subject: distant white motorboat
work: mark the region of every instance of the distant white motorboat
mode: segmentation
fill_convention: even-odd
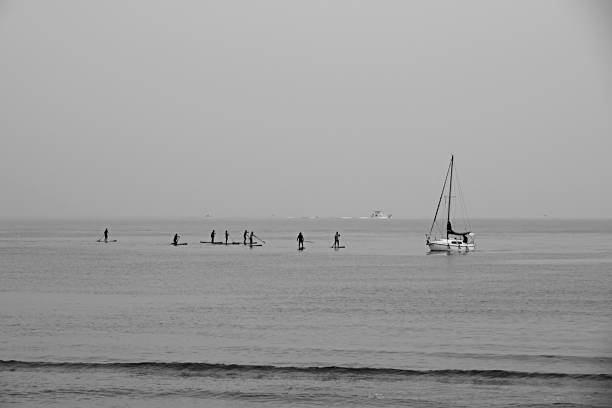
[[[453,214],[451,210],[453,187],[454,155],[451,159],[446,175],[440,197],[429,234],[426,234],[426,244],[431,252],[460,252],[473,251],[475,247],[474,235],[470,230],[468,221],[466,224],[467,230],[463,232],[458,232],[453,230],[451,219]],[[444,200],[446,217],[446,223],[445,227],[439,223],[438,215],[445,196],[445,192],[447,192],[447,200]],[[439,232],[434,236],[434,228]]]
[[[387,215],[380,210],[375,210],[371,213],[370,218],[381,219],[389,219],[393,216],[390,214]]]

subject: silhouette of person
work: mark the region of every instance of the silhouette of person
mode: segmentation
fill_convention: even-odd
[[[215,230],[213,230],[211,234],[211,243],[214,243],[215,234]]]
[[[178,233],[176,234],[175,235],[173,239],[173,243],[174,245],[178,245],[179,236]]]
[[[251,245],[252,247],[253,243],[253,239],[254,233],[252,230],[249,236],[249,245]]]
[[[225,243],[227,246],[228,242],[228,239],[229,235],[227,229],[225,232]]]
[[[243,236],[243,244],[246,245],[247,238],[248,232],[249,231],[245,230]]]
[[[334,248],[338,248],[340,246],[339,237],[340,239],[340,235],[337,231],[334,236],[334,242],[333,246]]]
[[[299,232],[298,236],[297,237],[298,245],[298,249],[304,249],[304,238],[302,232]]]
[[[106,228],[104,232],[104,240],[105,242],[108,241],[108,228]]]

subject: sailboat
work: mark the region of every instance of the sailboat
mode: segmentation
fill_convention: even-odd
[[[474,235],[470,230],[468,221],[466,224],[469,229],[463,232],[454,231],[452,223],[456,220],[451,220],[453,213],[451,210],[453,208],[453,183],[454,161],[454,155],[452,155],[446,174],[442,190],[431,227],[429,232],[426,236],[426,244],[431,252],[437,252],[456,252],[473,251],[475,247]],[[446,214],[446,228],[444,229],[439,218],[440,213],[440,209],[443,204],[447,207],[441,212]],[[446,200],[442,201],[445,197],[445,192],[447,192]],[[433,231],[437,229],[437,234]],[[444,217],[443,214],[440,218]]]

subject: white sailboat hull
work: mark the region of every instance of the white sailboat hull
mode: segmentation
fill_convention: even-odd
[[[476,249],[474,243],[464,243],[458,240],[446,239],[438,239],[440,240],[430,241],[426,244],[431,252],[461,252],[472,251]]]

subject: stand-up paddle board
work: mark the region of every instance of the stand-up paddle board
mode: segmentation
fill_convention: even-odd
[[[119,242],[116,240],[108,240],[106,241],[102,239],[98,240],[97,241],[97,242],[104,243],[110,243]]]
[[[180,243],[176,244],[174,243],[170,243],[170,245],[177,246],[188,245],[188,243]]]
[[[228,245],[226,246],[233,245],[242,245],[242,243],[240,242],[228,242],[227,244],[224,242],[213,242],[215,243],[208,241],[200,241],[201,244],[220,245]]]

